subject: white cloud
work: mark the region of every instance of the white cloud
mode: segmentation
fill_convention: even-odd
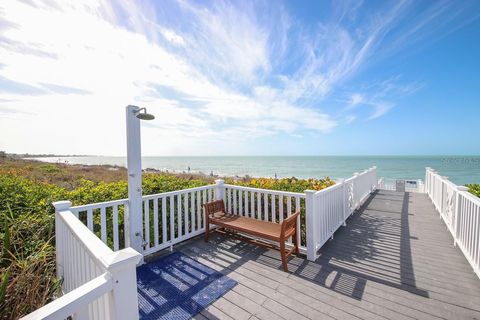
[[[0,5],[0,132],[0,148],[14,152],[124,154],[124,105],[131,104],[147,106],[158,118],[144,126],[143,149],[146,154],[198,154],[216,152],[212,145],[223,146],[222,153],[248,149],[248,143],[258,137],[286,134],[296,137],[327,132],[335,128],[339,122],[350,123],[361,116],[353,113],[362,105],[370,106],[366,119],[376,119],[387,113],[394,105],[393,98],[419,90],[419,84],[398,84],[398,79],[388,79],[365,90],[350,89],[346,112],[326,112],[322,109],[330,95],[346,95],[338,90],[375,60],[395,50],[382,46],[386,35],[396,29],[399,20],[409,12],[410,2],[401,1],[378,12],[366,15],[358,14],[360,6],[336,4],[329,20],[316,23],[311,27],[289,15],[282,6],[256,2],[214,2],[208,7],[187,1],[148,3],[120,0],[46,1],[34,0],[30,3],[4,0]],[[426,23],[416,22],[400,30],[411,38],[449,11],[439,4],[424,14]],[[406,39],[399,35],[394,42],[399,48]]]
[[[174,32],[174,31],[163,28],[161,31],[162,35],[170,42],[177,45],[184,46],[186,44],[184,38],[179,35]]]
[[[365,99],[363,95],[359,93],[356,93],[352,94],[349,100],[349,105],[351,106],[355,106],[364,103]]]
[[[163,154],[166,149],[180,152],[179,141],[186,142],[184,152],[195,154],[201,153],[209,139],[221,139],[238,142],[246,138],[279,133],[291,133],[306,128],[316,131],[325,131],[335,126],[335,121],[316,110],[281,103],[273,97],[260,102],[250,96],[218,85],[200,68],[146,36],[149,22],[133,15],[129,22],[134,25],[134,32],[113,23],[117,18],[112,7],[105,3],[101,6],[94,2],[74,3],[59,2],[54,7],[38,2],[33,6],[19,2],[2,3],[1,19],[17,27],[3,29],[2,37],[15,42],[9,46],[1,46],[2,76],[11,81],[40,90],[40,94],[32,95],[7,92],[0,93],[0,98],[10,100],[1,104],[22,114],[21,119],[3,117],[0,121],[2,133],[0,140],[1,148],[13,151],[72,153],[124,154],[124,105],[133,104],[146,105],[158,118],[145,129],[144,150],[147,154]],[[269,69],[264,36],[251,22],[246,14],[225,29],[219,27],[235,16],[233,11],[223,16],[223,12],[199,14],[198,22],[205,30],[205,36],[219,42],[213,47],[200,48],[200,56],[215,50],[218,57],[224,55],[221,68],[239,73],[241,79],[251,79],[257,70]],[[161,34],[177,45],[191,46],[190,39],[163,28]],[[152,92],[152,85],[173,89],[184,99],[163,99],[161,93]],[[155,132],[162,132],[164,138],[159,141]],[[294,116],[285,120],[284,111]],[[36,54],[35,49],[49,54]],[[23,48],[31,49],[28,54]]]

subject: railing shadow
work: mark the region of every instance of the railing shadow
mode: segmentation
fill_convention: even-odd
[[[418,288],[416,284],[410,245],[411,239],[409,225],[409,193],[376,191],[347,222],[347,227],[339,230],[335,235],[334,240],[329,242],[321,249],[319,258],[312,267],[312,262],[303,261],[294,273],[300,277],[308,279],[332,290],[359,300],[362,298],[366,282],[371,281],[406,291],[424,297],[429,297],[428,291]]]
[[[315,262],[311,262],[302,257],[294,257],[289,259],[290,279],[297,277],[354,299],[361,300],[364,294],[367,282],[372,281],[424,297],[430,296],[427,291],[417,287],[413,265],[410,244],[411,237],[409,226],[409,193],[387,192],[380,190],[371,195],[357,211],[347,221],[347,226],[339,229],[334,235],[334,240],[326,243],[320,251],[320,256]],[[267,249],[217,234],[212,236],[208,244],[199,239],[195,239],[179,245],[176,250],[184,251],[193,258],[203,258],[217,265],[226,276],[241,266],[253,268],[245,265],[252,260],[271,269],[282,270],[280,256],[277,251]],[[252,268],[252,272],[259,271]]]
[[[139,298],[139,311],[141,319],[187,319],[196,314],[220,296],[233,287],[237,283],[223,276],[223,274],[205,266],[187,256],[178,252],[165,258],[167,260],[156,260],[148,264],[140,266],[137,270],[137,282]]]

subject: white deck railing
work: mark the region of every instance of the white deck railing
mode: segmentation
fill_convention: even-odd
[[[277,223],[281,223],[287,218],[300,209],[301,213],[297,222],[297,232],[296,236],[301,252],[306,253],[306,245],[305,236],[302,237],[302,229],[304,233],[306,220],[304,206],[305,200],[305,194],[301,193],[263,189],[240,186],[225,184],[223,187],[223,191],[220,196],[224,200],[227,212],[233,214],[249,217],[254,219]],[[292,245],[291,239],[288,240],[287,245]]]
[[[56,236],[56,261],[57,275],[62,281],[62,287],[63,295],[59,298],[23,318],[27,320],[40,319],[65,319],[69,317],[76,319],[138,319],[138,303],[136,291],[136,266],[142,257],[139,253],[129,247],[115,253],[109,248],[87,227],[81,222],[76,214],[72,212],[70,201],[54,202],[56,210],[55,226]]]
[[[144,244],[144,255],[148,255],[201,234],[205,231],[203,211],[203,204],[213,200],[218,193],[216,185],[205,186],[175,191],[145,196],[143,198],[143,222]]]
[[[143,255],[151,254],[196,236],[204,232],[203,204],[214,199],[224,199],[227,212],[261,220],[279,223],[298,210],[302,211],[297,226],[297,239],[302,253],[306,253],[309,259],[314,260],[318,250],[359,206],[377,186],[376,168],[374,167],[320,191],[306,191],[302,193],[263,189],[224,184],[223,180],[216,180],[216,184],[193,188],[143,196],[142,222]],[[128,199],[119,200],[74,207],[70,209],[80,220],[106,244],[115,251],[124,247],[129,238],[125,223],[118,222],[124,221],[128,207]],[[312,193],[314,202],[309,202],[307,198]],[[310,229],[308,226],[309,214],[312,221]]]
[[[458,245],[479,278],[480,276],[480,199],[468,192],[468,188],[463,186],[458,186],[449,181],[447,177],[443,177],[431,168],[426,168],[425,190],[453,237],[455,245]]]
[[[127,243],[126,233],[124,230],[124,224],[125,210],[128,210],[128,199],[120,199],[122,200],[117,200],[78,206],[70,208],[71,212],[87,226],[90,231],[96,234],[104,243],[115,251],[125,248],[125,243]]]
[[[129,215],[129,201],[125,199],[73,207],[69,201],[56,202],[56,245],[58,278],[62,279],[63,296],[22,319],[64,319],[70,317],[74,319],[138,319],[138,307],[135,266],[143,257],[203,233],[205,229],[204,222],[203,204],[216,199],[224,199],[227,212],[260,220],[280,223],[297,210],[301,210],[297,233],[301,250],[309,260],[316,260],[319,250],[363,203],[376,188],[396,190],[397,180],[377,178],[376,166],[338,182],[334,185],[319,191],[307,190],[303,193],[269,190],[224,184],[223,180],[219,180],[213,185],[143,196],[143,210],[133,215]],[[425,185],[419,180],[414,184],[405,183],[405,191],[422,192],[424,188],[450,232],[476,273],[480,278],[480,199],[468,193],[466,187],[457,186],[427,167]],[[129,247],[130,231],[128,225],[128,219],[141,219],[142,230],[139,234],[144,240],[141,254]]]
[[[307,239],[307,259],[314,261],[318,256],[318,251],[333,235],[340,226],[345,225],[347,219],[365,200],[377,187],[377,176],[376,167],[373,167],[359,174],[357,173],[352,177],[348,179],[340,181],[335,185],[319,191],[306,190],[306,223],[307,227],[306,231]]]
[[[309,260],[315,260],[319,249],[333,234],[376,187],[376,168],[374,167],[321,191],[306,191],[302,193],[262,189],[224,184],[223,180],[218,180],[212,185],[144,196],[142,212],[131,215],[129,201],[125,199],[72,207],[69,201],[56,202],[56,244],[58,277],[62,279],[62,296],[23,319],[63,319],[70,316],[74,319],[138,319],[138,307],[135,266],[144,255],[148,255],[203,233],[205,229],[204,223],[203,204],[216,199],[224,199],[227,212],[270,222],[279,223],[300,209],[297,237],[301,252],[306,253]],[[129,245],[130,233],[127,219],[141,219],[142,230],[140,235],[144,240],[141,254],[131,248],[122,249]]]
[[[378,189],[393,191],[412,192],[424,193],[424,185],[421,179],[417,180],[411,179],[397,179],[385,178],[381,177],[378,182]],[[402,181],[403,186],[403,190],[397,190],[397,183]]]

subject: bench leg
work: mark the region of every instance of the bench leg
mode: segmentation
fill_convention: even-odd
[[[205,221],[205,231],[204,238],[205,242],[208,242],[209,238],[209,230],[210,232],[209,224],[209,220],[208,217]]]
[[[297,239],[297,234],[295,233],[292,237],[294,248],[295,249],[294,252],[297,256],[299,253],[299,245]]]
[[[285,272],[288,272],[288,267],[286,254],[285,247],[285,241],[281,241],[280,244],[280,251],[283,268]]]

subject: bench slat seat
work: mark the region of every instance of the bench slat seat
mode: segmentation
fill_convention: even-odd
[[[246,233],[266,239],[279,242],[280,240],[281,228],[281,224],[258,220],[251,218],[236,215],[226,214],[222,212],[215,212],[210,218],[210,223],[226,228],[230,228],[240,232]],[[292,235],[287,233],[286,237],[290,237]]]
[[[259,220],[252,218],[236,215],[226,213],[223,200],[218,200],[204,204],[205,212],[205,241],[208,241],[208,237],[210,230],[210,223],[220,227],[272,241],[279,242],[281,257],[284,271],[288,272],[287,257],[293,253],[299,254],[298,244],[296,241],[297,219],[301,211],[296,212],[286,219],[280,224]],[[285,243],[291,236],[293,240],[293,247],[290,251],[285,249]]]

